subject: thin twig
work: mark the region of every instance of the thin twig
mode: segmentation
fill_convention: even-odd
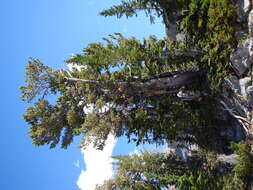
[[[220,103],[224,106],[226,111],[228,111],[230,115],[231,115],[235,118],[236,118],[239,123],[241,123],[246,132],[248,133],[249,130],[246,126],[244,122],[246,122],[246,123],[251,125],[251,124],[246,118],[239,116],[235,114],[234,114],[233,110],[228,107],[225,103],[224,101],[220,100]]]

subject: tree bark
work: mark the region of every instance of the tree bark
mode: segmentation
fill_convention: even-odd
[[[174,92],[172,93],[179,91],[181,87],[189,85],[195,82],[199,79],[200,73],[199,71],[184,71],[184,72],[172,74],[167,74],[167,76],[168,77],[164,76],[160,78],[151,79],[145,82],[136,82],[116,81],[107,81],[89,80],[71,77],[65,77],[66,80],[76,82],[93,83],[99,86],[101,86],[101,88],[105,88],[105,84],[107,84],[111,83],[117,88],[121,87],[125,88],[129,87],[134,88],[137,90],[144,91],[148,93],[154,93],[158,91],[165,92],[163,93]]]

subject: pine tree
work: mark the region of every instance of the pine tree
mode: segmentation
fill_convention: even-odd
[[[232,166],[227,163],[221,162],[216,158],[211,156],[207,157],[206,154],[200,153],[196,153],[190,157],[186,162],[176,155],[172,153],[165,152],[165,153],[143,151],[139,153],[126,156],[114,156],[116,169],[114,177],[111,179],[104,182],[104,184],[97,186],[97,190],[105,190],[128,189],[138,190],[141,189],[145,190],[162,189],[171,189],[168,187],[174,187],[178,189],[203,190],[204,189],[209,190],[242,189],[246,187],[241,186],[243,177],[238,176],[239,173],[242,174],[243,172],[237,172],[236,168],[233,172]],[[237,163],[235,168],[241,167],[241,163]],[[251,160],[253,155],[250,154]],[[231,183],[233,181],[236,183]]]
[[[75,70],[71,72],[64,70],[54,70],[44,65],[38,60],[34,59],[30,59],[26,72],[27,80],[27,86],[21,87],[23,95],[23,99],[30,102],[37,96],[37,101],[34,107],[27,108],[27,112],[24,116],[27,122],[32,125],[30,133],[34,143],[38,145],[49,144],[54,147],[59,141],[63,130],[65,135],[63,136],[62,147],[66,147],[72,140],[73,136],[81,134],[95,138],[95,144],[101,147],[106,139],[107,135],[111,132],[117,136],[125,135],[129,137],[134,133],[138,139],[134,139],[137,143],[148,141],[162,142],[171,138],[187,129],[186,125],[198,126],[198,121],[195,119],[196,115],[201,114],[199,110],[193,107],[198,107],[199,101],[187,102],[182,101],[174,92],[178,91],[182,87],[192,86],[194,83],[198,82],[201,75],[194,64],[195,59],[190,52],[179,50],[168,50],[172,44],[168,40],[158,40],[152,37],[142,43],[133,38],[127,39],[118,34],[110,39],[105,39],[106,45],[99,43],[90,44],[87,48],[84,49],[84,53],[76,55],[65,62],[72,63],[82,66],[81,71]],[[51,105],[45,98],[50,93],[59,95],[55,105]],[[94,111],[88,114],[84,113],[83,108],[86,105],[94,105]],[[106,112],[101,112],[104,106],[108,108]],[[173,68],[184,69],[176,72]],[[169,123],[172,127],[167,127]],[[185,109],[181,109],[182,105]]]
[[[113,178],[105,181],[102,185],[97,185],[97,190],[108,190],[127,189],[136,190],[171,189],[168,187],[174,187],[178,189],[201,190],[205,189],[208,190],[225,190],[246,189],[249,187],[252,180],[252,169],[253,155],[250,151],[249,147],[245,142],[233,145],[239,156],[238,161],[235,165],[219,160],[212,152],[207,154],[199,151],[192,154],[187,161],[183,160],[174,153],[164,152],[165,153],[157,152],[149,152],[145,150],[136,154],[125,156],[114,156],[115,174]]]

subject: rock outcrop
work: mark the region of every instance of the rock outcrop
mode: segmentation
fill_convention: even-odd
[[[253,17],[252,0],[238,0],[238,19],[242,22],[248,22],[248,31],[246,30],[242,31],[240,28],[240,32],[243,33],[243,38],[239,40],[240,42],[235,50],[231,54],[230,59],[230,63],[236,74],[236,76],[231,76],[226,79],[226,82],[233,93],[224,93],[223,102],[224,109],[228,111],[230,115],[234,117],[243,128],[245,133],[248,138],[252,138],[253,134],[253,121],[252,117],[253,93],[253,78],[252,74],[253,60]],[[228,98],[228,94],[230,95]]]

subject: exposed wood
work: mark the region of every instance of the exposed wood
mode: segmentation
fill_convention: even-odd
[[[223,106],[225,109],[225,111],[229,111],[227,112],[236,119],[242,126],[247,134],[249,133],[248,125],[252,125],[250,124],[252,123],[245,118],[235,114],[233,110],[228,107],[224,101],[220,100],[220,102]]]
[[[70,81],[79,82],[90,83],[94,83],[102,87],[103,87],[103,84],[110,83],[111,83],[116,86],[129,87],[127,86],[134,88],[148,92],[153,92],[162,91],[165,93],[170,91],[175,92],[179,91],[182,86],[186,86],[191,84],[197,80],[198,80],[200,72],[196,71],[186,71],[184,72],[175,74],[175,75],[170,76],[161,78],[151,79],[145,82],[135,82],[115,81],[108,81],[89,80],[71,77],[65,77],[66,80]]]
[[[218,155],[217,158],[218,161],[231,164],[232,165],[234,165],[238,163],[238,161],[239,155],[235,154],[228,155],[222,154],[220,155]]]

